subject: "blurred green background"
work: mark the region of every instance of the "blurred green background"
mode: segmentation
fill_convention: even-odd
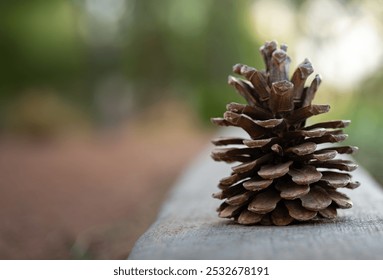
[[[383,183],[382,166],[383,152],[380,145],[383,134],[381,127],[383,120],[380,109],[383,99],[382,37],[383,13],[383,1],[293,1],[167,0],[160,1],[154,0],[77,0],[26,1],[17,0],[0,2],[0,96],[1,132],[49,136],[67,128],[113,125],[145,108],[147,105],[168,97],[178,98],[189,103],[204,122],[210,117],[222,113],[225,103],[239,98],[226,84],[226,77],[235,63],[240,62],[262,68],[258,48],[266,40],[276,39],[289,45],[294,67],[306,56],[311,59],[317,72],[322,74],[324,81],[318,99],[331,103],[333,110],[326,118],[337,117],[352,119],[353,123],[348,130],[350,135],[349,142],[360,146],[362,152],[356,157]]]
[[[223,114],[226,102],[242,100],[226,82],[233,64],[244,63],[262,70],[263,66],[258,49],[268,39],[288,44],[293,68],[307,57],[312,61],[316,73],[322,74],[323,82],[316,98],[316,103],[330,103],[332,110],[321,119],[351,119],[353,124],[346,130],[349,135],[348,144],[359,146],[360,151],[355,158],[383,184],[383,150],[379,148],[383,138],[383,116],[381,107],[383,100],[383,0],[350,1],[342,0],[295,1],[259,0],[74,0],[28,1],[0,1],[0,139],[54,139],[77,133],[90,133],[118,126],[138,116],[145,115],[148,109],[162,102],[173,100],[191,109],[184,114],[196,114],[202,134],[213,127],[209,124],[209,118]],[[155,122],[155,116],[147,121]]]

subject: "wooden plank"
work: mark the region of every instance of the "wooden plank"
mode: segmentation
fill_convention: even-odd
[[[179,180],[160,213],[157,220],[137,242],[128,259],[383,259],[383,193],[381,188],[362,167],[352,173],[354,178],[362,184],[357,190],[343,190],[354,202],[353,208],[345,210],[339,209],[337,220],[328,222],[292,225],[286,227],[266,226],[245,226],[237,225],[230,221],[218,218],[215,209],[221,202],[212,198],[211,194],[217,191],[217,183],[219,179],[227,175],[230,169],[227,165],[215,162],[208,157],[212,148],[210,147],[202,153]]]

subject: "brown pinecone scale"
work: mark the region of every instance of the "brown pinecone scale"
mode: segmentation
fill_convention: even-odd
[[[287,225],[296,221],[307,221],[320,218],[333,219],[337,216],[337,208],[352,208],[352,201],[345,195],[337,190],[344,188],[354,189],[360,185],[346,172],[355,170],[358,166],[351,161],[335,158],[339,154],[353,154],[357,147],[335,145],[331,147],[325,143],[338,143],[348,138],[342,129],[349,125],[350,121],[339,120],[322,122],[306,127],[306,120],[312,116],[325,113],[330,109],[329,105],[312,105],[312,101],[321,81],[320,76],[316,75],[309,86],[305,87],[306,78],[313,73],[313,67],[307,58],[297,67],[290,80],[288,76],[290,59],[286,52],[288,47],[282,44],[279,49],[276,41],[264,43],[260,50],[267,69],[262,71],[239,63],[233,67],[233,72],[244,77],[244,79],[230,76],[228,81],[246,101],[247,104],[229,103],[222,118],[211,118],[215,125],[239,127],[246,131],[249,137],[221,137],[211,141],[218,147],[212,151],[212,159],[234,164],[231,175],[220,180],[218,193],[213,194],[213,197],[225,201],[218,207],[219,217],[233,219],[238,223],[246,225],[261,224]]]

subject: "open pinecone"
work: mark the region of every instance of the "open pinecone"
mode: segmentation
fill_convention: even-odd
[[[350,154],[356,151],[356,147],[345,146],[325,147],[319,148],[317,144],[342,142],[348,136],[341,130],[351,122],[339,120],[323,122],[308,126],[304,125],[309,117],[328,112],[330,108],[329,105],[310,105],[321,82],[320,76],[316,75],[309,87],[305,87],[305,81],[313,71],[310,61],[306,59],[298,66],[289,82],[288,76],[290,60],[286,53],[288,47],[282,44],[278,50],[276,41],[267,42],[260,48],[266,67],[266,71],[260,71],[246,65],[238,64],[233,67],[234,73],[244,76],[246,80],[229,76],[228,83],[236,88],[239,94],[245,98],[248,104],[229,103],[223,118],[212,118],[213,123],[220,126],[233,126],[240,127],[248,133],[250,139],[235,137],[218,138],[212,141],[214,145],[227,147],[213,149],[212,158],[217,161],[241,163],[232,167],[231,175],[219,181],[220,192],[213,194],[214,198],[225,200],[217,210],[221,218],[231,218],[243,225],[260,224],[288,225],[294,221],[306,221],[319,218],[334,219],[337,214],[337,208],[352,208],[352,203],[346,195],[338,192],[338,188],[346,188],[353,189],[359,186],[359,182],[352,182],[349,173],[339,171],[351,171],[356,169],[357,165],[348,160],[334,159],[337,154]]]

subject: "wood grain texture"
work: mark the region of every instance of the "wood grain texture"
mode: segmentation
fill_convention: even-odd
[[[215,209],[219,206],[219,202],[210,196],[217,191],[217,181],[229,173],[229,168],[225,164],[212,161],[209,157],[210,147],[202,153],[178,181],[168,199],[165,203],[156,221],[137,242],[128,259],[383,259],[383,192],[380,186],[361,167],[353,173],[353,179],[361,182],[361,187],[351,191],[345,188],[344,192],[354,201],[353,208],[345,211],[339,209],[337,219],[324,222],[315,222],[290,225],[285,227],[271,226],[244,226],[218,218]]]

